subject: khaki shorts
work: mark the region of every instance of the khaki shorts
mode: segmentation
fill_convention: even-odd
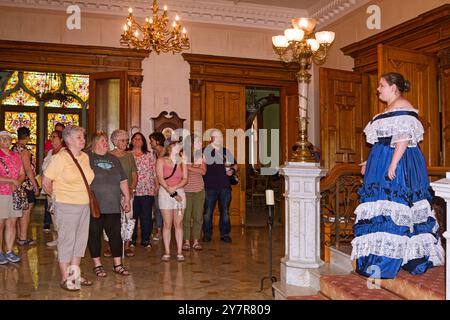
[[[23,217],[22,216],[22,210],[14,210],[12,204],[12,195],[0,195],[0,219],[17,218]]]

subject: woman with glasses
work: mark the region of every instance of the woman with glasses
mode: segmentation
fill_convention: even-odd
[[[127,149],[129,141],[129,137],[127,131],[118,129],[112,132],[110,139],[114,146],[114,149],[110,153],[118,158],[121,164],[128,181],[128,183],[130,194],[131,208],[133,208],[133,204],[134,194],[136,190],[137,180],[137,169],[134,157]],[[130,247],[130,241],[125,241],[125,254],[128,258],[134,256],[134,253]],[[133,214],[131,210],[127,215],[130,219]],[[110,255],[110,251],[108,249],[104,255]]]

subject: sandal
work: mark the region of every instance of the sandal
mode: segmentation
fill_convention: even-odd
[[[178,254],[176,258],[176,259],[178,262],[182,262],[185,261],[185,258],[183,254]]]
[[[82,277],[82,281],[80,278],[80,285],[83,286],[92,286],[93,284],[93,282],[87,279],[83,278]]]
[[[168,254],[166,254],[162,256],[161,259],[162,261],[166,262],[170,261],[171,256]]]
[[[129,271],[125,269],[125,267],[121,264],[113,266],[113,272],[123,276],[127,276],[130,275]]]
[[[69,287],[68,284],[67,280],[64,280],[64,281],[60,283],[60,287],[65,290],[68,291],[73,292],[78,291],[81,289],[74,287],[76,288]]]
[[[131,257],[135,256],[135,254],[132,249],[128,248],[123,252],[125,252],[125,256],[127,257]]]
[[[197,242],[193,244],[193,248],[194,250],[198,250],[199,251],[203,249],[201,245],[199,245],[201,244]]]
[[[188,243],[184,243],[182,247],[182,250],[187,251],[191,250],[190,249],[190,244]]]
[[[93,268],[93,270],[97,277],[106,277],[107,275],[105,271],[103,266],[101,265],[98,266]]]

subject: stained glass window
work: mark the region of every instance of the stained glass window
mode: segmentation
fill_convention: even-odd
[[[47,122],[47,131],[49,135],[54,129],[56,123],[62,123],[66,126],[71,125],[79,125],[79,115],[77,114],[73,114],[53,113],[48,113]]]
[[[58,108],[66,108],[81,109],[82,107],[82,106],[76,99],[72,99],[74,100],[70,102],[66,101],[52,100],[45,103],[46,108],[47,107]]]
[[[16,70],[10,77],[7,82],[5,86],[4,91],[7,91],[12,89],[17,85],[18,81],[18,73]]]
[[[83,102],[87,101],[89,97],[89,76],[87,75],[67,74],[66,77],[66,85],[69,92],[73,93],[80,97]]]
[[[81,120],[82,110],[89,109],[89,75],[70,74],[18,71],[0,70],[0,84],[0,108],[1,114],[0,118],[5,122],[0,124],[0,130],[8,130],[13,136],[15,142],[17,138],[17,129],[22,126],[28,127],[32,133],[29,145],[35,157],[37,152],[43,154],[38,148],[46,140],[45,133],[50,134],[54,129],[54,125],[58,122],[68,125],[82,125]],[[40,137],[36,136],[39,129]],[[45,114],[47,118],[41,117]]]
[[[30,72],[23,72],[23,82],[26,87],[35,94],[39,94],[49,90],[52,91],[59,89],[61,82],[61,76],[55,73]]]
[[[30,129],[31,133],[31,138],[29,142],[31,144],[36,144],[37,140],[37,113],[33,112],[17,112],[5,111],[5,130],[11,133],[16,140],[17,136],[17,129],[24,126]]]
[[[38,106],[39,104],[37,100],[34,97],[27,93],[21,88],[17,91],[13,92],[1,102],[3,103],[1,104],[8,105],[29,106]]]

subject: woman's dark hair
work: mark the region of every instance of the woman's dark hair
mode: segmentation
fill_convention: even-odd
[[[152,139],[158,142],[158,145],[163,146],[164,146],[165,138],[165,136],[160,132],[153,132],[153,133],[149,135],[149,139]]]
[[[386,80],[386,82],[390,85],[391,85],[395,84],[400,92],[400,93],[407,92],[410,90],[411,85],[409,81],[404,79],[403,75],[399,73],[394,72],[390,72],[388,73],[384,73],[381,77]]]
[[[129,150],[129,151],[133,149],[133,145],[132,142],[134,138],[138,135],[140,136],[143,142],[142,148],[141,148],[143,153],[148,153],[148,147],[146,139],[142,133],[138,132],[137,132],[133,134],[130,141],[129,146],[127,150]]]
[[[30,136],[31,134],[31,132],[29,128],[25,127],[20,127],[19,129],[18,127],[17,133],[18,139],[21,140],[26,138]]]
[[[62,146],[64,147],[66,146],[64,141],[63,138],[62,131],[56,130],[55,130],[51,133],[50,137],[51,136],[54,134],[56,134],[61,141]]]
[[[54,127],[56,131],[56,127],[60,127],[64,130],[65,129],[65,125],[63,123],[59,122],[57,122],[54,126]]]

